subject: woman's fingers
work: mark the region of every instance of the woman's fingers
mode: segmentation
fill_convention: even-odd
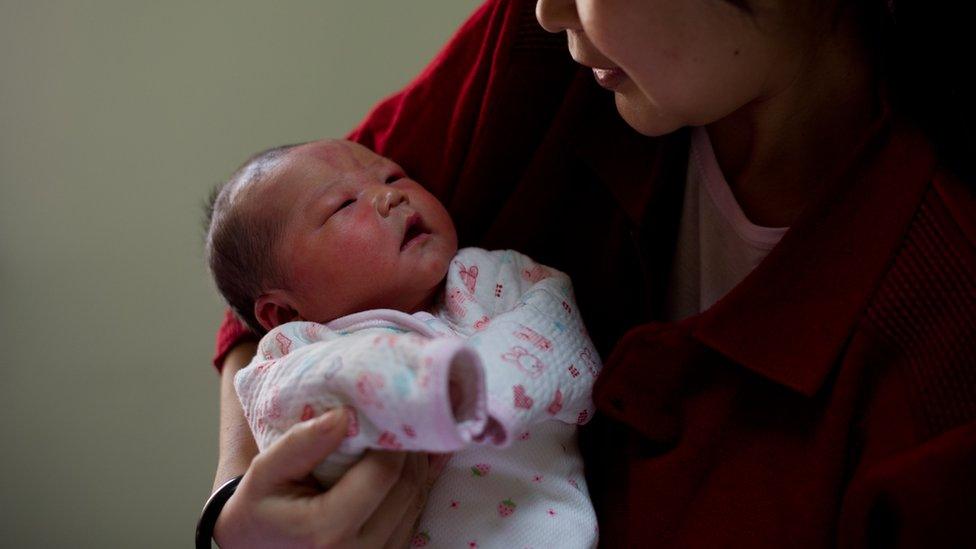
[[[372,547],[388,546],[393,547],[405,547],[409,541],[415,523],[423,509],[429,489],[427,481],[427,456],[423,453],[412,453],[407,456],[402,474],[387,496],[363,526],[359,533],[359,539],[365,546]]]
[[[295,425],[265,451],[255,457],[237,493],[222,514],[236,515],[246,509],[250,517],[235,522],[251,523],[248,538],[290,540],[297,543],[353,544],[371,547],[406,545],[421,512],[434,477],[431,473],[427,454],[417,453],[370,451],[343,475],[336,484],[326,491],[318,494],[304,486],[312,470],[342,443],[346,432],[346,413],[341,409],[336,409],[312,420]]]
[[[400,478],[408,454],[401,452],[367,451],[362,459],[345,472],[335,485],[309,502],[312,507],[311,513],[332,528],[341,529],[341,538],[352,537],[358,533],[363,525],[387,497],[390,491]]]
[[[286,433],[266,450],[254,458],[249,473],[244,479],[251,484],[250,488],[259,494],[272,494],[279,490],[283,485],[306,480],[313,469],[339,446],[345,437],[346,427],[346,412],[340,408],[325,413],[317,418],[292,426]]]

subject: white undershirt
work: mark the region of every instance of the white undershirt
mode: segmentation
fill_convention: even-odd
[[[789,227],[762,227],[751,222],[742,211],[721,171],[704,127],[692,128],[692,135],[682,213],[666,311],[669,320],[677,320],[694,315],[710,307],[747,276],[779,241]]]

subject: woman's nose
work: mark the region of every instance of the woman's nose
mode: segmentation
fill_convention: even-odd
[[[554,33],[561,32],[567,30],[580,30],[581,28],[575,0],[538,0],[536,6],[536,17],[539,23],[546,31]]]
[[[383,217],[387,217],[392,209],[401,204],[409,203],[407,196],[401,190],[391,187],[383,187],[381,191],[373,198],[378,212]]]

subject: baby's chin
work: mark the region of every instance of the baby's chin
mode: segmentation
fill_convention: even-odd
[[[418,267],[422,269],[426,275],[433,279],[440,280],[447,276],[448,270],[457,251],[456,237],[453,239],[447,236],[435,236],[426,244],[426,248],[420,261]]]
[[[419,304],[410,313],[430,309],[436,299],[437,295],[443,288],[451,263],[456,252],[456,249],[453,253],[447,254],[439,254],[431,259],[423,268],[424,275],[420,281],[420,286],[424,289],[418,292],[421,296]]]
[[[454,244],[445,245],[445,251],[440,257],[441,260],[436,269],[439,277],[442,281],[447,276],[450,266],[457,253],[456,240]]]

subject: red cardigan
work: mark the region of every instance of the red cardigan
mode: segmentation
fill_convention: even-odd
[[[380,104],[349,137],[393,158],[443,199],[457,223],[461,245],[516,249],[571,275],[588,328],[607,362],[594,391],[599,414],[581,438],[592,495],[599,514],[602,546],[747,546],[794,547],[962,544],[976,540],[976,199],[972,190],[939,169],[926,139],[886,117],[859,151],[861,160],[835,179],[755,271],[712,308],[677,324],[659,322],[674,248],[688,151],[687,131],[656,139],[638,135],[621,121],[609,96],[567,55],[564,36],[544,33],[533,19],[534,2],[493,0],[481,7],[415,82]],[[238,324],[228,320],[218,336],[218,364],[229,346],[246,336]]]

